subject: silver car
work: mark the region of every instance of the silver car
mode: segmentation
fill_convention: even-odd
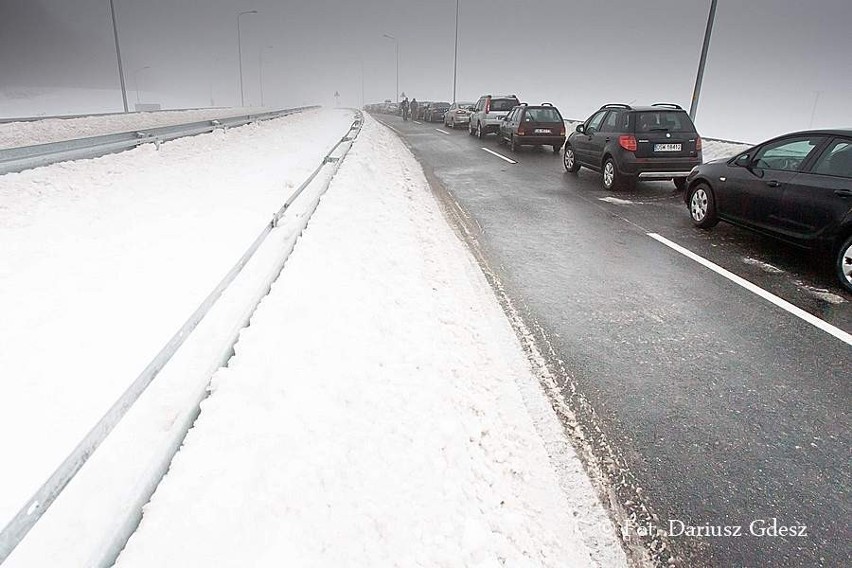
[[[472,135],[476,134],[479,138],[483,138],[487,133],[497,133],[503,118],[516,106],[520,105],[519,99],[514,95],[499,96],[483,95],[477,102],[469,123],[469,133]]]
[[[452,104],[444,116],[444,126],[455,128],[456,125],[469,125],[472,112],[475,107],[474,103],[470,102],[457,102]]]

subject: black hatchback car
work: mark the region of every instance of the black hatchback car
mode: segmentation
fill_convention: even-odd
[[[558,153],[565,142],[565,123],[560,113],[552,104],[544,103],[536,107],[525,104],[517,106],[502,120],[498,128],[498,143],[508,142],[513,152],[521,146],[551,146],[554,153]]]
[[[765,142],[729,159],[716,160],[695,168],[687,177],[688,189],[684,196],[693,223],[700,228],[710,228],[722,220],[756,231],[806,249],[830,252],[833,256],[837,277],[845,290],[852,291],[852,129],[808,131],[788,134]]]
[[[627,189],[632,187],[637,179],[672,179],[678,189],[684,189],[686,177],[692,168],[702,163],[702,142],[688,114],[678,105],[667,103],[658,103],[648,107],[634,107],[624,104],[608,104],[603,106],[583,124],[579,125],[566,141],[563,162],[566,171],[574,173],[582,166],[601,172],[603,184],[606,189]]]

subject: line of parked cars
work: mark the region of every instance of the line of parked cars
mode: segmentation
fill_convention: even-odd
[[[496,96],[484,95],[475,103],[440,104],[424,120],[442,121],[447,127],[466,126],[470,135],[482,138],[492,133],[515,152],[522,146],[550,146],[556,154],[561,148],[565,172],[575,174],[583,167],[599,173],[605,190],[633,189],[638,180],[671,180],[682,194],[694,226],[709,230],[721,220],[817,253],[830,255],[839,283],[852,293],[852,129],[818,130],[792,133],[768,140],[732,157],[703,163],[701,138],[687,112],[677,104],[661,103],[645,106],[606,103],[566,136],[566,123],[556,107],[546,102],[539,105],[522,104],[516,95]]]

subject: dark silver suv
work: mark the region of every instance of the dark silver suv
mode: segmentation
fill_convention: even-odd
[[[628,189],[633,187],[637,179],[672,179],[679,190],[684,190],[687,177],[692,168],[702,163],[702,146],[701,139],[687,113],[678,105],[667,103],[658,103],[647,107],[634,107],[624,104],[608,104],[603,106],[567,138],[564,148],[563,164],[567,172],[575,173],[582,166],[601,172],[603,184],[606,189]]]

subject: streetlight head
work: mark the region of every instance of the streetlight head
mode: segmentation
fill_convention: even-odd
[[[396,40],[396,38],[395,37],[388,34],[383,34],[383,37],[394,40]]]

